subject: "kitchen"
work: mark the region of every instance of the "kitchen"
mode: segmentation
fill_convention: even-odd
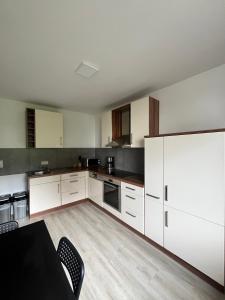
[[[94,45],[89,45],[92,58],[84,58],[84,43],[80,34],[76,33],[79,41],[75,64],[72,59],[75,42],[69,39],[68,23],[58,23],[56,33],[49,24],[50,6],[46,3],[45,27],[52,30],[49,43],[56,42],[59,36],[68,48],[54,47],[56,56],[50,55],[44,47],[49,32],[41,30],[39,19],[41,8],[39,4],[33,19],[14,14],[11,8],[5,4],[2,8],[6,15],[14,16],[27,34],[22,38],[41,42],[22,45],[15,37],[21,29],[17,28],[4,17],[1,22],[14,30],[7,32],[1,25],[0,33],[5,41],[0,61],[4,71],[0,71],[0,222],[17,221],[19,229],[2,237],[2,247],[7,255],[7,235],[12,236],[32,228],[45,234],[44,242],[48,239],[52,261],[56,258],[56,251],[62,237],[67,237],[75,247],[83,262],[85,271],[80,286],[80,299],[224,299],[224,214],[225,208],[224,181],[225,83],[224,48],[220,44],[224,20],[222,3],[195,6],[194,2],[186,5],[186,12],[176,0],[176,8],[168,6],[168,14],[163,13],[164,18],[171,21],[162,30],[167,31],[157,49],[143,40],[137,56],[134,36],[140,37],[147,22],[150,29],[154,22],[145,17],[150,4],[145,3],[147,11],[130,8],[127,18],[131,28],[127,28],[121,20],[121,29],[127,38],[127,45],[114,35],[113,25],[108,8],[104,7],[108,17],[111,42],[104,33],[105,20],[95,6],[93,15],[85,5],[80,3],[78,11],[62,6],[59,14],[66,12],[70,21],[82,24],[71,28],[86,28],[79,14],[93,18],[93,31],[106,52],[96,55]],[[51,289],[60,300],[60,292],[65,291],[65,299],[72,299],[65,275],[57,264],[58,282],[63,278],[64,287],[54,289],[53,272],[50,265],[45,275],[52,276]],[[180,23],[176,9],[180,12],[195,47],[194,54],[186,37],[180,33],[183,26],[171,26]],[[166,36],[173,36],[174,43],[167,43],[167,47],[175,47],[165,55],[159,51]],[[15,57],[14,72],[9,71],[4,62],[10,65],[10,57]],[[127,59],[121,61],[116,48],[128,52]],[[34,247],[40,260],[40,268],[46,269],[41,263],[42,247]],[[147,59],[140,51],[146,48],[153,55]],[[199,26],[189,26],[190,17],[196,18]],[[29,293],[39,294],[31,280]],[[112,16],[120,19],[114,6],[110,4]],[[139,24],[134,27],[133,16],[139,15]],[[217,18],[213,21],[206,16],[213,11]],[[210,39],[203,37],[207,23],[209,33]],[[17,72],[23,73],[26,79],[26,88],[22,79]],[[37,244],[42,245],[41,234],[37,234]],[[106,49],[106,43],[114,50],[110,55]],[[158,15],[160,11],[157,2],[153,1]],[[32,63],[27,63],[28,53],[32,56]],[[59,24],[66,27],[62,36]],[[122,11],[127,11],[127,6],[120,4]],[[161,34],[160,28],[155,25],[159,38]],[[196,16],[192,13],[193,4],[196,10]],[[204,52],[204,62],[202,54],[203,48],[209,50]],[[19,52],[24,65],[20,65]],[[24,286],[22,277],[18,284]],[[37,277],[42,287],[46,285]],[[8,269],[3,264],[5,275]],[[78,15],[75,19],[70,11]],[[100,16],[96,22],[94,15]],[[7,40],[11,34],[14,39]]]

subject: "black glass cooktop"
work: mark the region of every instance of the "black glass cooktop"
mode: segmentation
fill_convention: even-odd
[[[130,178],[137,179],[143,181],[144,181],[144,175],[138,174],[134,174],[134,173],[121,170],[117,169],[106,169],[106,170],[105,174],[121,178]]]

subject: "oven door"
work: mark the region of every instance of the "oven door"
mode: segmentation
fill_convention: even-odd
[[[110,183],[106,181],[104,181],[104,203],[105,203],[109,205],[113,208],[120,212],[121,212],[121,190],[120,186],[116,185],[117,184]]]

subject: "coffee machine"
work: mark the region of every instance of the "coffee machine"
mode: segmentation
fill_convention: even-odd
[[[107,156],[106,161],[106,166],[108,170],[110,170],[114,169],[114,157],[110,156]]]

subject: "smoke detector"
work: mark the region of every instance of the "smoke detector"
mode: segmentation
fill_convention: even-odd
[[[84,61],[80,63],[76,69],[75,72],[81,76],[85,78],[89,78],[93,76],[95,73],[99,71],[99,68],[96,66],[88,62],[84,62]]]

